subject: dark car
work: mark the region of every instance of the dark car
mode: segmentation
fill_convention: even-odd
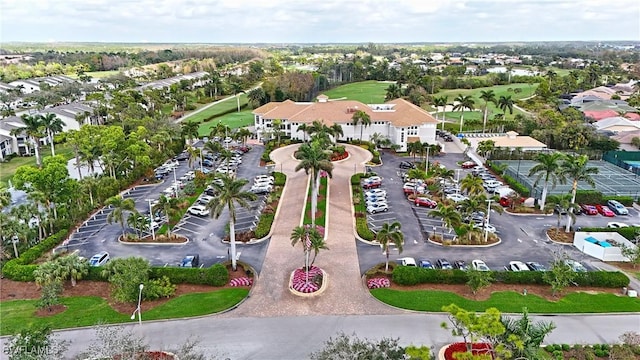
[[[402,169],[413,169],[417,166],[416,165],[410,162],[406,161],[401,161],[399,165],[399,168]]]
[[[437,203],[434,201],[430,199],[422,197],[416,197],[414,201],[416,207],[420,207],[421,206],[429,208],[435,208],[437,207]]]
[[[184,257],[179,265],[181,267],[190,267],[195,268],[199,267],[199,256],[200,255],[197,254],[193,255],[188,255]]]
[[[209,167],[213,167],[214,165],[214,164],[213,160],[208,159],[204,159],[203,161],[203,165]]]
[[[457,261],[454,261],[453,266],[456,270],[457,269],[465,271],[468,270],[468,266],[464,260],[456,260]]]
[[[528,268],[532,271],[546,271],[546,267],[543,265],[537,262],[527,262],[526,264]]]
[[[447,142],[453,142],[453,137],[449,135],[447,135],[443,137],[446,143]]]
[[[446,259],[442,258],[441,258],[436,261],[436,266],[441,269],[447,270],[448,269],[453,269],[453,267]]]
[[[429,269],[434,269],[434,267],[432,263],[428,260],[424,259],[420,259],[422,260],[419,260],[418,265],[419,267]]]

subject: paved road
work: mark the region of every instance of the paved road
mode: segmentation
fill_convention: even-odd
[[[439,327],[442,322],[447,321],[446,316],[438,314],[404,314],[398,315],[307,316],[266,318],[230,318],[208,317],[186,320],[143,323],[141,327],[131,325],[143,334],[152,347],[158,349],[172,348],[190,338],[199,337],[201,349],[217,359],[263,359],[296,360],[308,358],[309,353],[320,348],[327,339],[341,331],[350,334],[355,333],[362,338],[379,339],[383,337],[398,337],[402,345],[423,345],[439,347],[453,340],[448,332]],[[594,315],[592,316],[547,316],[538,318],[547,321],[553,321],[558,328],[547,338],[547,343],[614,343],[624,331],[637,331],[640,327],[640,315]],[[60,338],[72,341],[68,356],[72,356],[85,349],[93,336],[93,331],[89,329],[59,331]]]

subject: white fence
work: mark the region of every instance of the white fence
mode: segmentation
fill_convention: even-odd
[[[623,256],[619,244],[632,248],[636,248],[636,245],[635,245],[619,234],[615,232],[575,232],[573,245],[582,252],[586,254],[604,261],[619,261],[626,262],[630,261],[627,257]]]

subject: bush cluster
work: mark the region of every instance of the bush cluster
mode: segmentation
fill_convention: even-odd
[[[39,243],[22,253],[19,257],[6,262],[2,268],[2,275],[12,280],[19,281],[35,281],[33,273],[37,268],[37,265],[30,265],[47,252],[55,248],[66,235],[67,231],[65,230],[52,235],[44,239]]]
[[[578,190],[576,193],[576,203],[595,204],[600,204],[604,205],[607,201],[611,200],[615,200],[621,203],[626,206],[632,206],[634,201],[633,197],[629,196],[622,196],[604,195],[600,192],[596,190]]]
[[[274,180],[274,186],[284,186],[286,181],[286,176],[284,173],[280,172],[273,172]]]
[[[511,188],[522,196],[526,197],[530,196],[530,192],[529,189],[510,176],[508,175],[503,175],[502,177],[504,180]]]
[[[438,284],[464,284],[468,281],[467,272],[459,270],[447,270],[427,269],[416,267],[398,266],[393,269],[393,282],[400,285],[411,285],[431,283]],[[629,280],[627,276],[620,272],[592,271],[583,273],[577,273],[574,282],[579,286],[610,288],[620,288],[628,286]],[[492,273],[492,281],[501,283],[512,284],[534,285],[545,284],[543,280],[543,272],[529,271],[520,272],[502,271],[496,271]]]
[[[597,227],[599,228],[585,227],[581,228],[580,231],[585,232],[615,232],[619,234],[628,240],[633,240],[636,236],[637,232],[640,231],[640,228],[629,226],[631,227],[615,228],[603,228]]]
[[[216,286],[223,286],[229,282],[229,275],[227,270],[222,264],[216,264],[208,268],[193,268],[171,267],[151,267],[150,278],[155,279],[160,279],[166,277],[171,283],[176,284],[182,283],[191,284],[200,284]]]
[[[275,215],[274,213],[262,213],[260,216],[259,221],[254,231],[256,240],[263,238],[269,234]]]

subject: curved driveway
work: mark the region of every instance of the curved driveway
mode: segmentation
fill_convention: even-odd
[[[287,176],[287,181],[273,228],[273,232],[259,278],[254,287],[249,298],[235,310],[220,316],[225,317],[242,317],[249,316],[262,317],[316,315],[396,314],[403,311],[393,309],[378,302],[363,287],[359,269],[354,234],[354,219],[351,200],[350,179],[355,172],[362,172],[366,163],[371,157],[369,152],[357,146],[345,145],[351,157],[334,164],[333,176],[329,183],[329,200],[327,222],[327,245],[330,250],[324,250],[319,253],[315,264],[325,270],[328,276],[328,287],[324,293],[319,296],[311,298],[303,298],[292,295],[288,289],[289,276],[294,269],[304,265],[303,251],[300,246],[292,247],[290,237],[293,228],[300,225],[309,178],[302,169],[296,173],[295,168],[299,162],[292,155],[299,145],[292,145],[272,151],[271,156],[276,164],[275,169],[284,172]]]

